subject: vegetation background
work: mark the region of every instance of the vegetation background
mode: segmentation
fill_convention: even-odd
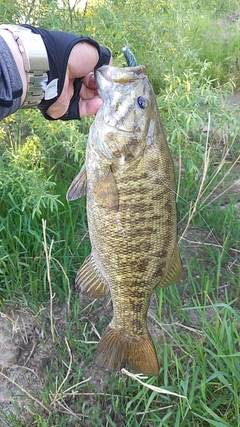
[[[156,95],[163,123],[176,166],[180,248],[186,274],[178,284],[156,292],[150,307],[149,323],[156,342],[161,366],[158,378],[141,378],[124,373],[115,375],[97,370],[93,362],[97,342],[111,315],[110,301],[96,301],[80,304],[73,287],[75,273],[90,250],[84,201],[67,204],[65,195],[69,185],[82,165],[91,118],[72,122],[46,121],[37,110],[20,111],[4,120],[0,128],[0,314],[13,328],[12,337],[26,353],[25,359],[18,356],[14,365],[0,369],[0,378],[12,394],[9,402],[0,399],[0,411],[4,425],[12,427],[43,426],[136,426],[188,427],[193,426],[240,427],[240,306],[239,302],[240,266],[240,179],[239,97],[240,75],[240,9],[238,0],[126,0],[98,1],[0,0],[0,19],[2,23],[30,23],[34,25],[89,35],[111,49],[116,66],[126,66],[121,50],[126,43],[135,54],[138,63],[144,64]],[[24,315],[25,322],[20,328],[17,320]]]

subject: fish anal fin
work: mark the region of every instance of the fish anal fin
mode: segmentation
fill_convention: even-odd
[[[85,259],[83,264],[77,273],[75,283],[76,289],[79,293],[90,296],[94,298],[102,298],[108,294],[109,290],[109,286],[103,278],[94,260],[92,253]]]
[[[101,367],[113,372],[117,372],[126,367],[136,372],[145,374],[151,376],[157,376],[159,372],[159,366],[155,349],[151,338],[148,333],[139,339],[124,335],[124,331],[113,328],[109,325],[99,342],[95,359],[95,362],[97,366]]]
[[[94,189],[94,195],[98,204],[102,207],[111,210],[118,210],[119,206],[119,195],[116,181],[113,173],[110,167],[107,172],[103,177],[99,177],[99,180],[97,184]]]
[[[166,287],[172,284],[177,282],[182,276],[183,274],[183,270],[181,261],[179,253],[178,245],[176,242],[174,249],[173,254],[168,266],[167,270],[158,286],[159,287],[161,288]]]
[[[86,195],[87,191],[87,177],[86,168],[84,165],[83,167],[71,184],[67,192],[66,198],[68,201],[72,201],[82,197]]]

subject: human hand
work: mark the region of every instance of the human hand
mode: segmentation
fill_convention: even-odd
[[[107,48],[100,46],[98,42],[92,38],[59,31],[46,30],[42,28],[24,24],[23,26],[30,29],[33,33],[40,34],[45,45],[47,52],[49,64],[48,79],[45,90],[45,96],[38,106],[44,117],[50,120],[54,120],[59,119],[64,120],[79,119],[82,117],[96,113],[102,102],[97,93],[97,90],[92,70],[103,65],[112,65],[111,53]],[[49,85],[53,91],[48,91]]]
[[[58,119],[65,115],[67,111],[69,111],[73,97],[75,94],[75,102],[73,102],[76,115],[78,110],[81,118],[96,114],[102,103],[102,101],[98,94],[93,72],[92,71],[98,62],[99,56],[96,48],[92,45],[83,41],[82,43],[77,43],[73,48],[69,57],[63,88],[60,96],[46,111],[47,115],[54,119]],[[75,84],[77,79],[81,78],[81,76],[86,75],[81,80],[78,85]],[[110,58],[109,65],[112,65],[112,58]],[[77,92],[74,94],[74,83]],[[67,121],[67,115],[65,119]]]

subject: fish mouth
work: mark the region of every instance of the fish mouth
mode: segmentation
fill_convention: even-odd
[[[113,83],[125,84],[138,80],[140,78],[144,78],[146,75],[145,67],[141,65],[134,67],[117,68],[112,66],[106,65],[103,66],[95,70],[95,78],[97,85],[100,89],[101,87],[102,78],[108,82]]]

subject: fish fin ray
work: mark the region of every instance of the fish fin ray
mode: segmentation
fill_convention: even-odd
[[[87,191],[87,175],[86,168],[84,165],[83,167],[76,177],[74,179],[69,188],[67,192],[66,198],[68,201],[72,201],[82,197],[86,195]]]
[[[76,277],[75,284],[77,291],[82,294],[90,296],[94,298],[102,298],[109,293],[109,287],[107,283],[102,276],[94,260],[92,252],[85,260],[78,272]]]
[[[97,203],[102,207],[111,210],[116,210],[116,212],[119,208],[119,194],[116,181],[113,173],[110,167],[108,171],[103,177],[99,177],[99,181],[98,183],[95,187],[94,191]]]
[[[168,266],[167,270],[164,275],[157,287],[161,288],[166,287],[176,282],[182,277],[183,271],[181,260],[179,253],[178,245],[176,242],[174,249],[172,257]]]
[[[123,331],[113,328],[109,325],[103,335],[99,342],[95,359],[95,362],[97,366],[101,367],[113,372],[119,372],[124,366],[136,372],[140,372],[147,375],[153,376],[157,376],[159,372],[159,366],[155,348],[148,332],[140,340],[125,335]]]

